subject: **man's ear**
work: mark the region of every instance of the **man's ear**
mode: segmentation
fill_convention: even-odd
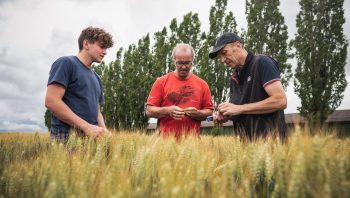
[[[233,43],[229,43],[233,46],[240,47],[241,49],[242,46],[240,42],[237,41]]]
[[[243,43],[239,42],[238,43],[240,47],[240,48],[244,48],[243,45]]]
[[[89,44],[88,40],[83,40],[83,49],[88,49],[89,48]]]

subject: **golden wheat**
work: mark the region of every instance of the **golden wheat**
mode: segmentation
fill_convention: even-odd
[[[0,197],[350,197],[350,140],[320,133],[314,136],[297,129],[289,138],[285,145],[272,138],[251,142],[241,141],[239,137],[225,136],[201,136],[200,140],[195,137],[188,137],[179,141],[173,138],[165,139],[155,134],[150,135],[140,132],[114,131],[112,138],[105,137],[97,141],[72,135],[67,144],[51,143],[48,134],[0,134]]]

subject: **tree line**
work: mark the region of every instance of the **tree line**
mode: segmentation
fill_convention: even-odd
[[[118,130],[123,129],[141,129],[147,127],[149,118],[145,115],[145,102],[154,81],[159,77],[175,69],[171,57],[171,52],[177,43],[188,43],[192,45],[196,52],[195,66],[193,68],[193,72],[208,82],[215,106],[224,101],[228,100],[230,70],[224,65],[209,59],[208,54],[218,36],[224,32],[233,32],[241,36],[247,49],[257,54],[266,54],[276,59],[279,64],[282,78],[282,84],[286,88],[293,79],[295,91],[301,100],[301,104],[298,108],[302,116],[306,117],[310,122],[322,123],[340,105],[343,98],[343,93],[347,85],[345,70],[348,43],[343,32],[343,26],[345,22],[343,5],[345,0],[299,0],[300,10],[296,19],[297,32],[292,40],[288,38],[288,29],[283,16],[279,9],[280,1],[276,0],[263,1],[259,0],[246,0],[246,9],[247,29],[237,30],[237,23],[233,12],[227,9],[227,0],[215,0],[215,4],[211,7],[209,17],[209,30],[202,31],[198,14],[191,12],[183,16],[182,21],[179,21],[175,18],[171,20],[170,24],[155,32],[152,36],[148,33],[138,40],[137,44],[132,44],[126,48],[118,48],[116,55],[116,59],[108,64],[102,63],[93,68],[101,76],[104,89],[105,102],[102,107],[102,111],[107,127]],[[294,57],[297,61],[293,78],[292,65],[287,61]],[[50,112],[45,113],[45,123],[49,127]]]

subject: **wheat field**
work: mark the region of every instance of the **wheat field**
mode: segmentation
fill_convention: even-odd
[[[233,136],[210,136],[202,135],[200,139],[189,137],[177,142],[173,139],[164,139],[156,135],[149,135],[139,132],[113,132],[112,138],[103,138],[97,141],[71,136],[66,146],[56,143],[51,143],[48,134],[27,134],[21,133],[0,135],[0,197],[136,197],[290,197],[350,197],[350,142],[349,138],[340,139],[333,135],[320,134],[316,135],[309,135],[303,131],[295,130],[285,144],[270,138],[253,142],[243,141]]]

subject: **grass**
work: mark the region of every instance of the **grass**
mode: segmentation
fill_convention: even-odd
[[[296,130],[289,138],[287,143],[282,144],[277,140],[269,139],[252,142],[241,141],[238,137],[228,136],[202,136],[199,140],[192,137],[187,138],[178,143],[173,139],[164,139],[156,135],[147,135],[143,133],[115,132],[111,139],[103,138],[96,142],[88,139],[82,139],[72,136],[66,146],[50,142],[48,134],[0,134],[0,197],[350,197],[350,140],[324,134],[312,135]]]

